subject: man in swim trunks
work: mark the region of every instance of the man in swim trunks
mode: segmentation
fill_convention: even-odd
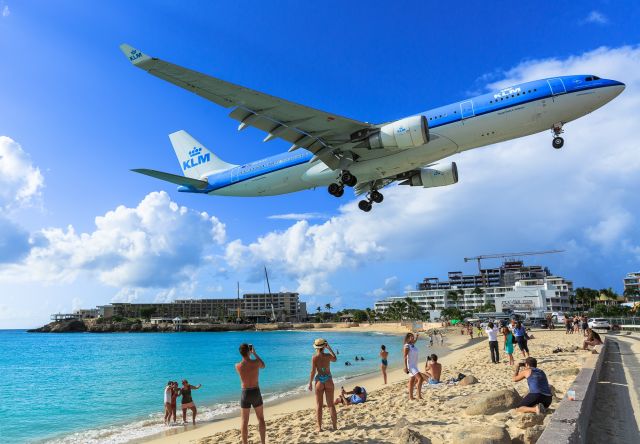
[[[263,406],[263,402],[259,386],[259,370],[265,368],[265,362],[259,357],[251,344],[242,343],[238,349],[242,357],[241,361],[235,365],[236,370],[240,377],[242,390],[240,403],[241,411],[241,432],[243,444],[247,444],[248,440],[248,425],[251,407],[253,407],[259,424],[259,433],[262,444],[266,443],[266,426],[264,418]],[[250,358],[252,354],[255,359]]]
[[[425,366],[425,373],[428,377],[428,384],[439,384],[442,370],[442,365],[437,362],[438,357],[434,354],[432,354],[427,358],[427,362]]]

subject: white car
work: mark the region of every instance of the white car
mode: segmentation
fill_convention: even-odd
[[[610,324],[607,319],[601,318],[592,318],[588,320],[588,327],[594,329],[605,329],[609,330],[611,328]]]

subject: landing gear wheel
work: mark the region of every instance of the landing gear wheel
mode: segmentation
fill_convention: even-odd
[[[341,182],[350,187],[356,186],[357,182],[357,178],[354,176],[348,171],[344,171],[341,176]]]
[[[328,190],[329,194],[334,195],[332,196],[337,196],[337,194],[340,190],[341,186],[336,183],[332,183],[328,186]]]
[[[371,211],[372,207],[372,205],[369,201],[365,200],[361,200],[358,204],[360,210],[367,212]]]
[[[553,148],[558,149],[562,148],[564,144],[564,139],[561,137],[558,136],[553,138],[552,144]]]
[[[381,193],[375,190],[371,192],[370,197],[371,200],[376,203],[380,203],[383,201],[384,197]]]
[[[344,192],[344,187],[342,186],[340,186],[338,190],[337,190],[335,194],[333,194],[334,196],[338,198],[343,196]]]

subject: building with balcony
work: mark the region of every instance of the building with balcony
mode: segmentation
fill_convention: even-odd
[[[627,274],[623,280],[624,288],[624,294],[627,295],[627,299],[632,302],[640,301],[640,272],[632,272]]]

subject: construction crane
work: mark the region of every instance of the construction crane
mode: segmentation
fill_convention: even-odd
[[[561,253],[566,250],[547,250],[545,251],[530,252],[508,253],[493,254],[487,255],[482,255],[474,257],[465,257],[464,262],[476,261],[478,266],[478,271],[481,276],[483,276],[483,281],[486,286],[486,276],[482,272],[481,260],[485,259],[506,258],[512,258],[524,256],[542,255],[551,254]]]

